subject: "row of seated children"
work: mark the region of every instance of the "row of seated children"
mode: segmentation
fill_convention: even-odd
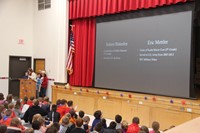
[[[32,131],[40,133],[47,133],[51,132],[56,131],[55,133],[59,132],[62,133],[89,133],[87,132],[95,133],[99,132],[104,133],[116,133],[114,132],[121,133],[159,133],[159,123],[155,121],[152,125],[153,129],[151,132],[146,126],[139,127],[139,117],[134,117],[131,124],[129,126],[127,121],[122,121],[122,116],[116,114],[115,121],[111,122],[108,128],[106,124],[106,119],[102,118],[102,112],[99,110],[95,111],[94,114],[95,119],[94,120],[91,127],[88,125],[91,117],[85,116],[84,111],[79,111],[78,116],[73,106],[73,101],[68,101],[64,99],[60,100],[57,100],[56,104],[57,105],[53,104],[49,112],[50,104],[47,97],[43,104],[42,100],[32,98],[26,102],[26,97],[22,104],[24,105],[27,104],[30,106],[22,118],[27,122],[29,122],[32,128],[25,129],[25,128],[21,123],[19,119],[15,120],[16,116],[20,118],[13,110],[13,104],[11,101],[8,105],[9,108],[5,110],[5,107],[3,103],[0,106],[1,116],[0,116],[2,121],[0,125],[3,127],[3,125],[9,126],[8,127],[6,132],[10,131],[12,126],[16,128],[22,132],[30,132]],[[19,100],[15,105],[19,106],[19,111],[21,108]],[[49,105],[47,109],[42,108],[42,105]],[[9,119],[9,121],[5,122],[6,119]],[[13,112],[15,113],[13,116]],[[12,124],[17,123],[19,124]],[[1,127],[0,130],[1,132]]]

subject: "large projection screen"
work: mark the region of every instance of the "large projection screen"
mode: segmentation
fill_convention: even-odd
[[[96,36],[96,46],[95,69],[95,78],[94,86],[96,87],[110,89],[146,93],[189,98],[190,96],[190,71],[191,49],[191,43],[192,11],[185,11],[181,12],[152,16],[130,19],[97,23]]]

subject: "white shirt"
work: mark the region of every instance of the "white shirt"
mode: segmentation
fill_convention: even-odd
[[[36,77],[37,77],[36,73],[32,72],[30,76],[29,75],[29,79],[31,79],[35,81],[36,81]]]

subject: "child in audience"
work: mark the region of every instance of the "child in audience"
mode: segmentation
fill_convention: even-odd
[[[89,127],[90,117],[89,116],[85,116],[84,118],[83,116],[83,122],[84,122],[83,126],[85,131],[88,133],[89,133]]]
[[[21,104],[20,99],[17,99],[16,102],[15,106],[14,111],[17,117],[22,118],[23,116],[23,114],[21,110]]]
[[[116,129],[121,129],[121,126],[122,116],[118,114],[115,116],[115,121],[117,125],[116,124]]]
[[[50,121],[55,122],[59,122],[60,118],[60,113],[59,113],[55,110],[57,110],[57,105],[53,104],[52,106],[52,110],[48,113],[47,117],[48,117]]]
[[[51,127],[52,127],[56,128],[57,132],[56,133],[60,130],[60,124],[56,122],[54,123],[52,123]]]
[[[41,117],[37,119],[40,123],[41,125],[39,126],[41,126],[39,130],[43,133],[45,133],[47,129],[45,125],[45,121],[43,117]]]
[[[66,111],[66,113],[70,113],[68,112],[72,109],[76,111],[76,109],[74,109],[73,105],[73,101],[71,100],[70,99],[67,103],[68,107]]]
[[[128,128],[128,122],[124,120],[122,122],[121,128],[122,126],[123,133],[127,133],[126,132]]]
[[[79,118],[83,118],[85,114],[85,112],[81,110],[79,112]]]
[[[0,93],[0,104],[4,104],[5,102],[4,98],[4,94],[2,93]]]
[[[35,120],[34,122],[33,120],[32,127],[34,131],[34,133],[43,133],[40,131],[41,125],[41,123],[37,120]]]
[[[101,120],[102,128],[105,129],[107,128],[106,119],[102,118]]]
[[[27,128],[25,131],[25,133],[34,133],[34,132],[33,128]]]
[[[132,124],[128,126],[127,133],[138,133],[140,129],[139,124],[140,122],[138,117],[134,117],[132,121]]]
[[[116,131],[116,122],[115,121],[111,121],[111,122],[108,128],[103,130],[105,131],[102,133],[115,133]]]
[[[85,130],[81,128],[83,124],[83,119],[79,118],[76,120],[76,128],[72,129],[71,132],[72,133],[86,133],[86,131]]]
[[[30,106],[29,107],[33,106],[33,100],[36,98],[33,96],[31,96],[29,101],[26,103]]]
[[[45,133],[58,133],[58,131],[59,131],[56,127],[52,126],[48,128],[47,129]]]
[[[16,117],[14,119],[13,117],[9,125],[8,129],[13,129],[13,127],[17,129],[17,132],[20,128],[21,132],[24,132],[25,130],[25,128],[22,124],[20,120]]]
[[[152,129],[150,132],[151,133],[158,133],[159,132],[160,124],[156,121],[155,120],[152,124],[153,131]]]
[[[97,123],[94,128],[94,130],[90,133],[101,133],[102,132],[102,128],[103,128],[101,123]]]
[[[32,123],[32,119],[35,114],[41,114],[42,116],[46,116],[47,114],[47,112],[40,107],[37,105],[39,105],[39,101],[36,99],[34,99],[33,103],[34,101],[34,105],[31,107],[29,107],[29,108],[25,113],[23,117],[24,121],[26,122],[30,121],[28,122]]]
[[[57,100],[56,104],[57,102],[57,112],[60,113],[60,117],[62,118],[67,112],[65,111],[67,110],[66,103],[67,101],[65,99],[59,100],[61,99]]]
[[[5,117],[4,113],[5,109],[4,105],[0,104],[0,115],[3,119],[4,115]]]
[[[38,98],[39,104],[39,106],[42,107],[43,102],[43,98],[41,97]]]
[[[12,110],[8,109],[5,111],[5,117],[4,115],[2,124],[6,124],[4,125],[9,126],[12,119],[11,117],[12,113]]]
[[[140,127],[140,131],[145,131],[145,133],[149,133],[149,131],[148,127],[143,125],[143,126]]]
[[[72,108],[69,113],[71,114],[70,122],[75,125],[76,125],[76,120],[75,116],[76,114],[74,110]]]
[[[39,130],[43,133],[45,133],[47,129],[47,127],[51,126],[52,123],[48,124],[50,125],[45,126],[45,121],[43,117],[39,114],[35,114],[32,119],[32,123],[35,121],[39,121],[40,123],[40,129]]]
[[[16,115],[14,111],[14,104],[12,103],[11,102],[8,106],[8,110],[9,108],[12,112],[11,117],[12,118],[16,117]]]
[[[45,96],[47,97],[44,97],[44,100],[42,104],[41,108],[47,111],[48,114],[50,111],[50,106],[49,97]]]
[[[62,123],[61,123],[59,132],[62,133],[70,133],[71,131],[69,123],[69,118],[66,116],[64,116],[63,120],[62,118]]]
[[[32,119],[32,122],[39,119],[39,118],[43,118],[42,117],[39,113],[37,114],[35,114]]]
[[[8,94],[6,98],[6,102],[9,104],[10,103],[12,103],[13,99],[13,98],[12,94]]]
[[[94,119],[92,124],[91,131],[93,131],[93,129],[97,123],[101,122],[102,112],[100,110],[96,110],[98,111],[95,111],[94,115],[95,119]]]
[[[27,104],[28,100],[28,97],[26,96],[24,96],[22,104],[22,108],[23,106],[23,105]]]

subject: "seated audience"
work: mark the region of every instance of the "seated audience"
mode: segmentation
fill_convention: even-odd
[[[37,119],[40,123],[41,124],[40,131],[43,133],[45,133],[47,128],[45,124],[45,121],[43,117],[41,117]]]
[[[114,121],[112,121],[107,129],[104,129],[103,133],[116,133],[116,122]]]
[[[75,110],[77,109],[74,109],[73,105],[73,101],[71,100],[70,99],[67,103],[68,107],[66,111],[67,114],[71,109]]]
[[[20,133],[25,131],[25,129],[22,125],[19,119],[17,118],[13,118],[10,123],[10,124],[7,129],[6,133]]]
[[[96,110],[98,111],[95,111],[94,116],[95,118],[92,123],[91,131],[93,131],[93,129],[97,123],[101,122],[102,112],[100,110]]]
[[[71,131],[71,129],[69,123],[69,119],[66,115],[62,120],[62,123],[61,123],[59,132],[62,133],[70,133]]]
[[[8,110],[9,108],[12,112],[11,117],[12,118],[16,117],[16,115],[14,111],[14,104],[13,103],[9,103],[8,106]]]
[[[132,124],[128,126],[127,132],[125,133],[138,133],[140,129],[138,123],[139,125],[139,118],[138,117],[134,117],[132,121]]]
[[[154,129],[149,132],[151,133],[159,133],[160,124],[156,121],[155,120],[152,124],[152,129]]]
[[[122,129],[122,132],[125,133],[126,133],[126,132],[128,128],[128,122],[124,120],[123,120],[121,125]]]
[[[20,99],[17,99],[16,102],[15,106],[14,111],[17,117],[22,118],[23,116],[23,114],[21,110],[21,104]]]
[[[48,114],[50,111],[50,106],[49,97],[44,97],[44,100],[41,106],[41,108],[47,111]]]
[[[25,131],[25,133],[34,133],[34,132],[33,128],[27,128]]]
[[[86,133],[86,131],[85,130],[81,128],[83,124],[83,119],[79,118],[76,120],[76,128],[72,129],[71,132],[72,133]]]
[[[57,100],[56,105],[57,103],[57,112],[60,113],[60,117],[62,118],[66,113],[69,113],[65,111],[67,110],[66,104],[66,100],[62,99],[64,100],[59,100],[61,99]]]
[[[79,116],[78,114],[79,118],[83,118],[85,114],[85,112],[81,110],[79,112]]]
[[[0,104],[0,113],[1,117],[4,117],[4,114],[5,108],[3,104]]]
[[[75,119],[76,114],[74,110],[72,108],[72,111],[71,109],[69,113],[71,114],[70,122],[75,125],[76,125],[76,117]]]
[[[28,97],[26,95],[23,99],[22,106],[23,108],[23,105],[27,104],[28,100]]]
[[[103,133],[102,128],[103,128],[101,123],[97,123],[94,128],[94,130],[90,133],[101,133],[102,132]]]
[[[4,115],[2,124],[6,124],[4,125],[9,126],[12,119],[11,117],[12,113],[12,110],[8,109],[5,111],[5,117]]]
[[[148,127],[144,126],[141,126],[140,129],[140,131],[144,131],[145,133],[149,133],[149,131]]]
[[[122,116],[118,114],[115,116],[115,121],[117,125],[116,124],[116,129],[121,129],[121,126]]]
[[[34,131],[34,133],[43,133],[40,131],[41,125],[41,123],[37,120],[35,120],[34,122],[33,120],[32,127]]]
[[[107,129],[106,119],[102,118],[100,122],[102,125],[102,131],[104,131],[104,129]]]
[[[4,94],[2,93],[0,93],[0,104],[4,104],[5,102],[4,98]]]
[[[0,124],[0,133],[6,133],[7,127],[6,125],[2,124]]]
[[[56,129],[57,131],[57,133],[60,129],[60,124],[56,122],[54,123],[49,127],[52,127]]]
[[[42,107],[43,99],[44,98],[40,97],[38,98],[39,104],[39,106]]]
[[[13,98],[12,94],[8,94],[6,98],[6,102],[9,104],[10,103],[12,103],[13,99]]]
[[[39,130],[43,133],[45,133],[48,126],[49,128],[52,124],[51,122],[50,124],[46,126],[45,123],[45,119],[39,114],[35,114],[32,119],[32,124],[34,120],[35,122],[36,120],[40,122],[40,126],[41,126]]]
[[[84,130],[88,133],[89,133],[89,127],[90,117],[88,116],[84,116],[83,119],[83,123],[84,121],[83,126]]]
[[[47,115],[47,112],[40,107],[37,105],[39,105],[39,101],[36,99],[34,99],[33,103],[34,101],[34,105],[27,110],[24,115],[23,118],[25,122],[29,122],[32,123],[32,119],[35,114],[41,114],[43,116]]]
[[[60,113],[59,113],[55,110],[57,110],[57,105],[53,104],[52,106],[52,110],[49,112],[47,116],[50,121],[55,122],[59,122],[60,118]]]
[[[58,129],[55,127],[52,126],[48,128],[47,129],[45,133],[58,133]]]
[[[33,102],[33,100],[36,98],[33,96],[32,95],[27,103],[29,106],[30,107],[34,105]]]

